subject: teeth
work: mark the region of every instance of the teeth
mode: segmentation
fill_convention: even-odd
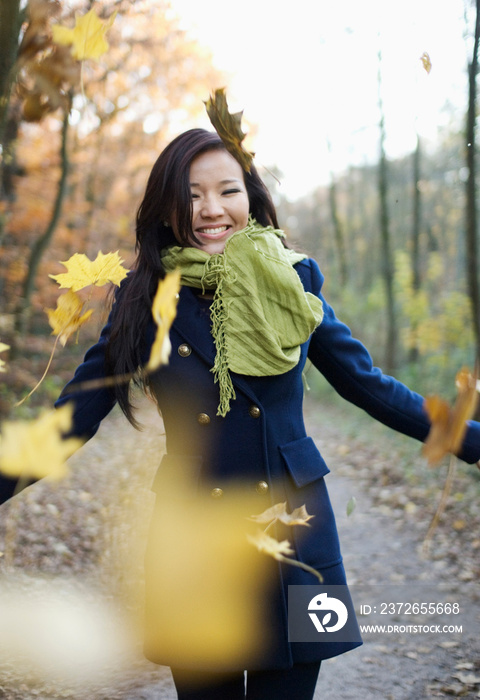
[[[226,231],[228,227],[226,226],[219,226],[221,227],[211,228],[205,228],[199,229],[200,233],[214,234]]]

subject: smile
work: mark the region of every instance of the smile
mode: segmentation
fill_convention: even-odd
[[[199,234],[203,235],[212,236],[217,236],[221,235],[227,231],[229,227],[225,225],[221,225],[223,226],[204,228],[200,228],[197,230]]]

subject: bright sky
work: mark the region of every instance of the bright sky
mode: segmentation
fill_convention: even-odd
[[[466,97],[466,60],[472,44],[465,41],[464,0],[403,0],[401,4],[382,0],[343,0],[337,3],[327,0],[296,0],[287,4],[274,0],[244,0],[234,3],[223,0],[171,0],[172,10],[181,17],[182,25],[212,51],[216,65],[231,76],[226,88],[232,110],[244,109],[245,120],[259,126],[251,147],[257,152],[256,165],[277,165],[283,173],[281,189],[292,199],[309,191],[328,180],[330,169],[340,170],[348,164],[374,160],[378,151],[378,93],[377,89],[378,51],[382,50],[382,80],[386,122],[388,156],[395,156],[412,150],[415,143],[415,123],[421,134],[432,137],[447,118],[442,108],[447,100],[464,109]],[[430,56],[433,68],[428,76],[419,59],[426,50]],[[210,127],[208,120],[200,126]]]

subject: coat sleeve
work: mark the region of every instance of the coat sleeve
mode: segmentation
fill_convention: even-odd
[[[114,391],[109,387],[101,385],[92,389],[83,390],[80,385],[96,380],[100,383],[106,378],[105,353],[110,331],[113,311],[112,311],[97,343],[88,350],[82,362],[77,369],[72,379],[64,388],[60,396],[55,403],[56,408],[60,407],[69,402],[74,402],[73,425],[69,436],[76,436],[89,440],[97,431],[101,422],[115,405],[116,401]]]
[[[74,401],[73,428],[68,434],[87,439],[93,436],[97,430],[101,421],[113,407],[115,403],[114,393],[106,387],[101,387],[88,391],[79,391],[77,384],[94,379],[103,379],[105,375],[105,349],[110,330],[111,316],[103,330],[98,342],[88,350],[82,363],[76,371],[73,379],[68,383],[55,403],[55,407],[59,407],[70,401]],[[0,474],[0,504],[4,503],[14,495],[19,480]]]
[[[310,343],[308,356],[314,365],[341,396],[364,410],[374,418],[395,430],[421,441],[426,440],[430,427],[430,422],[423,407],[424,401],[423,397],[392,377],[384,374],[380,369],[374,366],[370,354],[362,343],[353,337],[349,328],[337,319],[333,310],[321,294],[323,277],[315,261],[309,260],[310,265],[312,292],[320,297],[324,306],[324,318],[312,336]],[[480,459],[480,423],[470,420],[459,458],[472,464]]]

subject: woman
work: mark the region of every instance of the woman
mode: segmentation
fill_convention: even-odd
[[[183,276],[176,317],[170,333],[172,352],[169,364],[141,381],[156,399],[164,420],[167,444],[164,466],[189,463],[212,488],[210,497],[221,500],[231,478],[240,478],[259,495],[259,512],[272,504],[287,501],[289,510],[304,505],[314,517],[295,544],[295,558],[320,571],[326,584],[346,584],[335,524],[324,481],[328,468],[305,429],[302,414],[302,373],[307,357],[342,396],[393,429],[423,441],[430,428],[421,397],[373,366],[368,352],[337,319],[321,293],[323,278],[316,263],[288,249],[279,230],[273,202],[254,168],[247,174],[216,135],[196,128],[177,137],[160,155],[151,173],[137,217],[137,257],[134,269],[120,288],[107,325],[56,404],[75,401],[74,434],[90,437],[117,400],[130,422],[136,424],[127,385],[76,393],[76,383],[108,375],[134,372],[146,364],[154,337],[151,305],[158,281],[168,271],[179,267]],[[321,661],[362,644],[357,635],[348,642],[288,643],[286,595],[290,584],[314,584],[319,582],[307,571],[275,563],[276,586],[269,600],[274,612],[270,645],[247,670],[247,697],[251,699],[312,698]],[[212,669],[172,668],[179,699],[245,698],[243,666],[212,674]],[[470,423],[460,457],[472,463],[480,459],[480,424]]]

